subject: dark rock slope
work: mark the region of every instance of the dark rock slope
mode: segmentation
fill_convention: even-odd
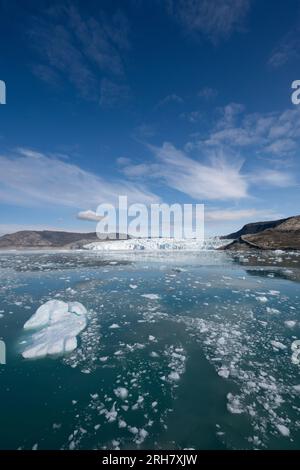
[[[228,245],[221,248],[225,250],[247,250],[252,249],[273,250],[277,249],[286,250],[300,250],[300,216],[296,216],[271,222],[265,222],[245,225],[241,230],[232,234],[222,237],[225,239],[234,239],[234,241]]]

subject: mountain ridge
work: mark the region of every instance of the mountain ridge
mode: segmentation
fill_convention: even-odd
[[[30,230],[24,230],[1,236],[0,239],[0,249],[43,249],[50,248],[73,249],[77,249],[81,248],[86,244],[94,242],[101,242],[96,233],[94,232],[89,232],[85,233],[61,231],[47,230],[40,231]],[[120,238],[120,234],[116,233],[116,239]]]

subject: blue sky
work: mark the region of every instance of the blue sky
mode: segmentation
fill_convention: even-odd
[[[66,2],[0,0],[0,79],[6,82],[6,104],[0,107],[0,233],[30,228],[48,228],[85,231],[95,230],[93,212],[101,202],[115,202],[118,194],[127,194],[131,202],[205,203],[207,233],[225,233],[251,221],[270,219],[298,214],[300,168],[299,163],[300,107],[291,103],[291,83],[300,77],[300,2],[296,0],[279,1],[263,0],[141,0]]]

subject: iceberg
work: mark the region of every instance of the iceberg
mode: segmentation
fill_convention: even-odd
[[[33,331],[32,335],[26,342],[26,347],[22,354],[23,358],[39,358],[53,355],[64,354],[73,351],[77,346],[77,335],[87,326],[87,311],[81,303],[77,302],[64,302],[60,300],[50,300],[39,307],[36,312],[24,325],[24,330]]]
[[[227,241],[222,240],[218,237],[213,237],[205,240],[197,239],[186,239],[164,238],[146,238],[122,240],[115,240],[94,242],[83,246],[83,248],[88,250],[107,251],[159,251],[163,250],[168,251],[190,251],[213,250],[225,245]]]

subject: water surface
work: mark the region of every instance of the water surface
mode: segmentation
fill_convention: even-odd
[[[81,252],[0,253],[0,338],[4,339],[7,349],[7,365],[0,365],[0,449],[89,449],[122,448],[181,449],[186,448],[207,449],[300,448],[300,386],[299,367],[291,362],[291,343],[300,337],[299,319],[300,295],[299,287],[300,257],[295,254],[266,253],[260,254],[233,254],[214,251],[194,253],[93,253]],[[88,328],[80,335],[78,348],[68,356],[53,359],[25,360],[21,357],[22,341],[27,338],[22,326],[42,303],[54,298],[66,301],[80,301],[88,310]],[[118,392],[121,386],[129,395],[121,397]]]

